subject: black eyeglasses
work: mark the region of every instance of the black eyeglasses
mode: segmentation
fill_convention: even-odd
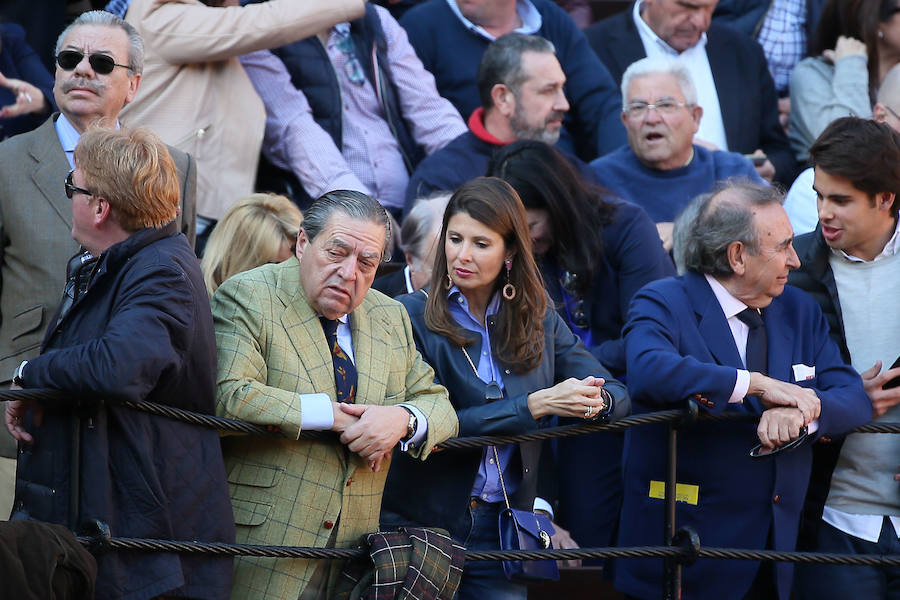
[[[93,53],[88,56],[88,60],[91,67],[96,73],[104,75],[111,73],[115,67],[121,67],[131,70],[131,66],[116,63],[114,58],[108,55],[100,53]],[[85,55],[83,52],[72,50],[63,50],[56,57],[56,61],[60,68],[66,71],[70,71],[76,68],[82,61]]]
[[[71,200],[74,194],[79,193],[94,197],[95,194],[87,189],[76,186],[73,182],[73,176],[74,170],[70,170],[67,175],[65,181],[65,193],[67,198]]]

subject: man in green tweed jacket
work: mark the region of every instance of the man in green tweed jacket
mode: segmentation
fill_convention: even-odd
[[[400,304],[369,288],[390,241],[390,226],[384,209],[373,199],[359,192],[339,191],[326,193],[309,208],[298,236],[296,258],[236,275],[219,287],[212,300],[218,350],[217,414],[278,428],[285,438],[227,437],[223,442],[239,543],[347,548],[357,544],[362,534],[376,530],[386,474],[395,445],[424,460],[435,445],[458,433],[458,421],[444,388],[433,381],[434,374],[416,350],[408,316]],[[237,561],[232,597],[294,600],[327,597],[343,564],[339,561],[326,561],[240,557]],[[337,433],[331,441],[297,441],[300,430],[330,430]]]

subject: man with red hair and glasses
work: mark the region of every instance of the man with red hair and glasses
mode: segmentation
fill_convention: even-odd
[[[36,356],[66,280],[66,263],[80,247],[70,236],[72,225],[71,202],[65,197],[61,183],[74,165],[74,149],[82,134],[93,125],[116,126],[119,113],[137,94],[143,66],[143,44],[137,32],[124,21],[107,12],[91,11],[81,15],[59,37],[56,48],[57,64],[55,75],[54,96],[60,111],[35,130],[9,139],[0,144],[0,247],[0,386],[9,382],[15,369],[25,360]],[[185,153],[169,148],[178,172],[181,211],[177,218],[179,230],[193,240],[196,179],[193,160]],[[0,520],[8,516],[12,500],[15,447],[10,437],[0,430]]]
[[[5,425],[20,444],[13,520],[32,520],[62,524],[80,534],[108,531],[114,537],[233,543],[234,527],[218,431],[122,406],[128,402],[149,402],[209,414],[214,411],[216,348],[211,312],[198,260],[174,221],[180,192],[174,164],[162,140],[147,130],[92,128],[82,136],[75,151],[76,168],[57,182],[71,206],[71,235],[91,256],[75,263],[39,352],[16,370],[12,389],[55,389],[65,394],[65,401],[43,403],[20,400],[6,402]],[[222,599],[231,591],[232,559],[165,552],[111,550],[98,555],[97,600],[167,598]]]

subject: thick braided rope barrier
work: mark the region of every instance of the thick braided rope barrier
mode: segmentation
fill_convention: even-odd
[[[569,560],[599,558],[672,558],[681,563],[689,564],[698,558],[880,566],[900,566],[900,555],[869,555],[841,554],[671,546],[649,546],[625,548],[598,548],[503,551],[466,551],[466,559],[470,561],[523,560]],[[343,560],[366,556],[366,551],[360,548],[344,549],[268,546],[129,538],[94,537],[78,537],[79,542],[96,552],[116,549],[232,556]],[[452,439],[440,444],[439,448],[468,448],[571,436],[604,431],[621,431],[633,426],[691,421],[691,413],[685,410],[672,409],[631,416],[612,423],[594,422],[551,428],[514,436],[482,436]],[[122,404],[129,408],[185,422],[231,432],[265,436],[282,436],[277,428],[262,426],[237,420],[201,414],[155,403],[129,401]],[[58,390],[0,390],[0,402],[19,400],[53,402],[65,401],[69,398]],[[852,430],[859,433],[900,433],[900,423],[871,423]],[[755,421],[754,414],[724,413],[717,415],[701,414],[699,420],[745,422]],[[301,440],[333,440],[335,435],[328,432],[301,432]]]
[[[722,548],[700,548],[697,553],[698,558],[729,559],[771,561],[798,563],[812,563],[881,566],[900,566],[900,554],[894,555],[877,555],[839,554],[811,552],[791,552],[768,550],[753,550]]]
[[[635,415],[620,419],[613,423],[606,423],[602,421],[589,421],[579,424],[547,428],[512,436],[480,436],[452,438],[438,445],[440,449],[471,448],[574,436],[592,433],[623,431],[630,427],[642,425],[679,422],[685,419],[687,413],[680,409],[669,409]],[[282,433],[275,427],[269,427],[238,420],[197,413],[162,404],[127,401],[121,404],[132,409],[189,423],[230,432],[270,437],[281,437]],[[54,402],[65,401],[68,397],[58,390],[37,389],[33,390],[0,390],[0,402],[17,400]],[[868,423],[854,429],[854,433],[900,433],[900,422]],[[754,422],[757,418],[753,414],[737,413],[703,414],[698,417],[702,421],[717,421]],[[316,441],[335,441],[335,433],[318,431],[300,432],[299,440]]]
[[[606,559],[604,558],[673,558],[687,561],[696,558],[766,561],[874,566],[900,566],[900,555],[867,555],[809,552],[789,552],[769,550],[751,550],[727,548],[700,548],[695,552],[689,548],[670,546],[648,546],[644,547],[562,549],[502,551],[466,551],[466,561]],[[359,548],[344,549],[193,542],[132,538],[112,538],[108,540],[84,536],[76,538],[82,545],[103,550],[138,550],[152,552],[170,552],[224,556],[244,556],[282,558],[343,560],[368,556],[366,550]]]
[[[257,557],[342,560],[369,556],[367,551],[361,548],[339,549],[281,546],[194,542],[133,538],[103,538],[79,536],[77,541],[88,547],[104,550],[137,550],[153,552],[170,552],[224,556],[252,556]],[[687,554],[685,549],[674,547],[658,546],[656,547],[567,549],[488,551],[466,551],[466,561],[529,560],[571,560],[587,558],[620,558],[641,557],[656,558],[677,557]]]

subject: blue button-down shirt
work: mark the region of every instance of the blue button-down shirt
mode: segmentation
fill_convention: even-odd
[[[489,331],[471,313],[466,299],[455,285],[448,292],[450,314],[459,325],[467,330],[477,334],[481,337],[481,352],[476,360],[467,349],[472,362],[476,365],[478,378],[487,383],[494,381],[499,385],[504,397],[500,402],[508,400],[501,374],[502,370],[497,363],[492,351]],[[481,463],[473,485],[471,495],[488,502],[505,502],[497,468],[491,447],[485,447],[483,453]],[[516,449],[515,445],[496,446],[508,496],[512,494],[518,487],[521,477],[520,473],[511,473],[508,466]],[[501,300],[499,294],[495,294],[489,303],[485,313],[485,323],[498,312]]]

